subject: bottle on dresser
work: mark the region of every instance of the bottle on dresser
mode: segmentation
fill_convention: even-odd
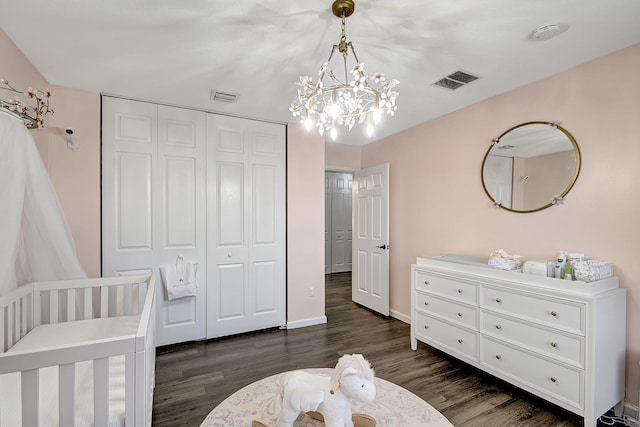
[[[566,263],[567,256],[565,251],[560,251],[555,265],[554,268],[554,277],[559,279],[564,278]]]

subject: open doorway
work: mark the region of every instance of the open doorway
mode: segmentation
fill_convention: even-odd
[[[352,173],[347,172],[325,171],[325,274],[344,272],[352,272],[352,183],[353,177]]]

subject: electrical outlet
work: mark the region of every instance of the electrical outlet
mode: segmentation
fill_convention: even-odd
[[[310,297],[314,297],[315,295],[315,287],[310,287],[309,290],[309,295]]]

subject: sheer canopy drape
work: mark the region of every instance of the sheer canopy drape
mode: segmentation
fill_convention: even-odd
[[[87,277],[78,260],[69,228],[51,182],[31,134],[19,118],[0,111],[0,296],[21,285],[33,281],[66,279]]]

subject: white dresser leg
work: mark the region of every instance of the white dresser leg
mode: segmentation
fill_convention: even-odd
[[[411,349],[415,351],[416,349],[417,351],[418,343],[417,339],[412,337],[411,340]]]

